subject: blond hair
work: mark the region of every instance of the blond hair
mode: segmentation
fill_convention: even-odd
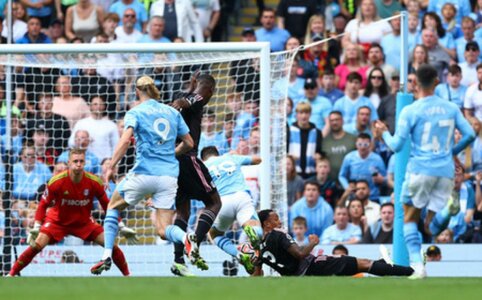
[[[158,100],[160,99],[160,93],[156,86],[155,85],[154,81],[151,77],[147,76],[141,76],[136,82],[136,88],[141,92],[145,94],[149,97],[153,99]]]
[[[308,44],[312,43],[312,34],[311,29],[312,23],[316,20],[320,20],[325,26],[325,18],[324,16],[319,14],[314,14],[316,15],[311,16],[308,22],[307,26],[304,40],[304,44]],[[322,36],[324,35],[324,32],[321,32]]]
[[[78,148],[72,148],[71,150],[70,148],[69,157],[69,161],[70,159],[74,154],[79,155],[84,155],[85,157],[86,149]]]
[[[295,110],[297,113],[304,112],[311,113],[312,109],[310,104],[307,102],[301,102],[299,103],[298,103]]]

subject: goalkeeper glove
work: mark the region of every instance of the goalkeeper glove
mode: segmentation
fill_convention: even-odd
[[[34,227],[30,230],[27,238],[27,242],[30,246],[35,247],[36,245],[36,243],[35,242],[39,234],[40,229],[41,225],[40,223],[35,222]]]
[[[119,233],[120,237],[122,237],[126,239],[128,244],[130,245],[134,245],[138,243],[139,241],[138,237],[136,235],[136,231],[133,229],[126,226],[125,225],[123,222],[119,222]]]

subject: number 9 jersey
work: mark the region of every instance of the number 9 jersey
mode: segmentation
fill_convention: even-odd
[[[177,136],[183,136],[189,133],[189,129],[186,124],[181,115],[176,109],[156,101],[157,100],[150,99],[133,108],[125,114],[124,122],[125,120],[124,131],[131,127],[134,131],[134,135],[136,143],[136,163],[129,173],[157,176],[165,176],[178,177],[179,173],[179,163],[175,156],[175,144]]]

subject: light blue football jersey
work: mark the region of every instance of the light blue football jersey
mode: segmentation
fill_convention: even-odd
[[[222,196],[227,195],[242,191],[249,191],[249,188],[246,183],[241,168],[242,165],[248,165],[252,164],[252,160],[250,156],[243,156],[226,154],[221,156],[211,156],[205,163],[221,197]]]
[[[473,129],[463,116],[458,106],[437,96],[429,96],[416,101],[402,110],[394,138],[388,132],[384,132],[383,137],[389,147],[396,152],[400,151],[404,141],[409,138],[411,139],[411,154],[407,168],[407,172],[432,176],[453,178],[454,174],[454,163],[452,157],[471,143],[475,136]],[[457,145],[454,146],[454,132],[455,128],[459,130],[463,136]]]
[[[178,111],[171,107],[151,99],[140,104],[127,112],[124,119],[125,123],[124,127],[126,131],[131,126],[134,130],[134,135],[136,143],[136,158],[135,163],[130,172],[134,174],[138,174],[158,176],[165,176],[178,177],[179,171],[179,166],[178,161],[175,156],[175,143],[177,137],[185,135],[189,133],[189,129]]]

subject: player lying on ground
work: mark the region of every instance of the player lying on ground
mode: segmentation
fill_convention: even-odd
[[[135,164],[128,174],[117,186],[108,207],[104,223],[104,228],[106,236],[105,248],[102,260],[91,268],[92,274],[99,274],[105,270],[109,270],[111,266],[111,260],[114,243],[118,230],[118,219],[120,212],[130,205],[134,205],[151,194],[153,206],[156,210],[156,229],[159,236],[172,242],[185,243],[189,252],[193,243],[182,229],[172,224],[175,212],[173,208],[177,189],[177,178],[179,174],[179,164],[175,157],[191,149],[193,144],[188,128],[178,111],[171,107],[158,102],[160,94],[152,78],[145,75],[136,81],[136,94],[139,100],[140,104],[128,111],[124,119],[125,127],[124,131],[115,150],[105,177],[106,182],[112,179],[115,172],[115,166],[125,154],[130,144],[131,138],[135,136],[136,146],[136,155]],[[174,146],[177,138],[181,140],[178,146]]]
[[[318,236],[314,235],[309,235],[309,245],[301,249],[291,236],[281,229],[281,222],[277,213],[272,210],[262,210],[258,214],[264,232],[264,236],[261,245],[261,250],[254,275],[263,275],[262,270],[262,264],[266,264],[283,276],[329,276],[333,275],[342,276],[351,276],[361,272],[365,272],[379,276],[409,276],[413,274],[414,270],[410,267],[399,266],[391,264],[389,257],[385,254],[383,259],[375,261],[365,259],[361,259],[350,256],[338,256],[340,257],[322,255],[314,256],[310,253],[319,242]]]
[[[245,181],[241,168],[242,165],[256,165],[261,163],[261,158],[257,156],[243,156],[226,154],[220,157],[217,148],[212,145],[201,150],[201,157],[207,167],[221,197],[222,205],[221,209],[209,233],[216,245],[224,251],[237,259],[246,269],[247,273],[253,273],[254,266],[249,255],[241,253],[229,238],[223,235],[232,225],[236,221],[241,224],[251,244],[255,249],[259,249],[260,240],[262,236],[262,229],[255,210],[252,199],[248,191],[249,189]]]
[[[207,270],[208,266],[204,260],[200,258],[198,247],[205,238],[211,227],[221,207],[221,200],[216,188],[212,183],[213,181],[207,169],[203,163],[198,157],[198,148],[201,131],[201,123],[204,107],[207,105],[214,93],[216,83],[214,78],[211,75],[205,74],[198,75],[196,72],[192,77],[188,93],[179,99],[176,99],[171,105],[175,108],[180,110],[184,120],[188,126],[194,142],[194,147],[189,151],[183,155],[177,156],[179,163],[178,191],[176,197],[176,219],[174,224],[186,231],[190,214],[190,205],[191,199],[196,199],[202,201],[205,206],[198,218],[195,233],[189,235],[190,239],[197,242],[190,243],[194,247],[187,252],[193,254],[188,256],[191,262],[201,270]],[[190,274],[185,264],[183,255],[184,245],[180,243],[174,243],[174,263],[171,270],[174,274],[179,275]]]
[[[35,227],[29,235],[30,246],[21,254],[8,275],[13,276],[18,275],[46,245],[60,242],[67,235],[77,236],[85,241],[92,241],[99,245],[104,246],[104,232],[103,227],[95,222],[91,217],[91,211],[93,207],[93,199],[97,198],[105,211],[109,201],[106,195],[103,184],[100,178],[90,173],[84,171],[85,163],[85,150],[79,149],[71,149],[69,155],[68,170],[56,175],[49,181],[38,207],[35,217]],[[123,253],[118,246],[113,246],[113,260],[124,276],[129,276],[129,269]],[[116,217],[115,222],[119,222]]]
[[[382,137],[389,148],[396,152],[400,152],[407,139],[412,144],[410,157],[407,167],[406,176],[402,190],[402,194],[404,198],[404,235],[411,262],[416,272],[412,278],[424,278],[426,273],[421,252],[421,240],[417,226],[421,210],[426,207],[428,211],[425,221],[425,228],[429,227],[434,215],[445,207],[454,187],[454,161],[452,157],[468,146],[475,138],[474,130],[463,116],[458,106],[453,103],[434,95],[435,88],[439,82],[436,69],[430,65],[424,64],[419,67],[416,74],[421,98],[402,110],[394,137],[389,133],[386,125],[379,121],[375,123],[375,134]],[[458,129],[462,136],[460,141],[454,146],[454,129]]]

